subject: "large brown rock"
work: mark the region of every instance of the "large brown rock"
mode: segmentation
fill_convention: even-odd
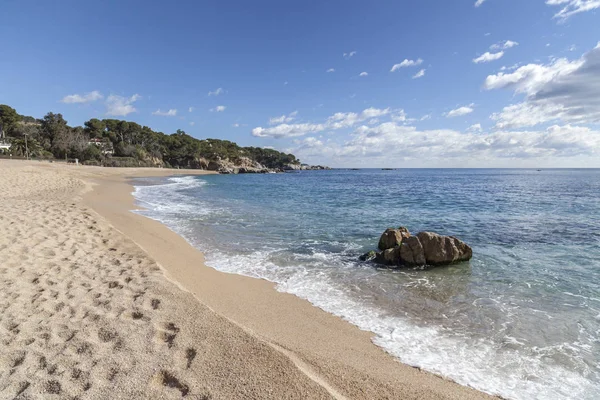
[[[455,262],[466,261],[470,260],[472,257],[472,249],[465,243],[454,237],[448,236],[444,236],[431,232],[421,232],[417,234],[417,236],[421,243],[424,251],[425,260],[428,265],[447,265]]]
[[[399,266],[400,264],[400,247],[395,247],[383,251],[383,258],[385,262],[388,266]]]
[[[383,251],[398,246],[402,243],[402,239],[411,235],[406,227],[401,227],[397,229],[392,228],[388,228],[381,236],[379,241],[378,248]]]
[[[426,260],[425,256],[424,249],[418,237],[414,236],[407,237],[409,238],[404,238],[400,247],[400,264],[408,266],[422,266],[426,264]]]

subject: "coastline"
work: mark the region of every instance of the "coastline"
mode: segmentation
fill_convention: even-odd
[[[343,387],[342,393],[351,398],[462,398],[485,398],[489,396],[424,371],[402,364],[371,342],[373,334],[362,330],[336,316],[332,315],[293,295],[277,291],[273,282],[218,271],[204,264],[204,255],[180,236],[161,223],[132,212],[136,208],[132,185],[125,176],[116,179],[100,179],[97,187],[83,198],[86,203],[136,243],[162,266],[168,278],[180,284],[182,288],[191,292],[202,303],[290,357],[299,368],[314,376],[321,375],[336,388]],[[190,175],[189,171],[182,174],[177,170],[159,176],[180,175]],[[130,175],[129,178],[159,175],[148,173]]]
[[[131,329],[131,319],[123,320],[122,314],[106,321],[120,330],[124,342],[133,341],[132,347],[138,344],[153,348],[153,353],[143,357],[137,368],[143,377],[154,376],[142,395],[122,390],[115,393],[115,397],[149,397],[180,398],[184,388],[208,387],[213,398],[231,398],[234,394],[245,398],[438,399],[472,399],[493,397],[399,362],[371,342],[372,335],[290,294],[278,292],[271,282],[220,272],[205,265],[203,254],[161,223],[132,212],[135,204],[128,178],[199,174],[207,173],[199,170],[113,169],[15,161],[1,164],[20,171],[19,180],[26,172],[80,182],[59,195],[42,195],[52,199],[57,207],[74,207],[66,216],[54,211],[59,222],[66,218],[70,229],[78,223],[80,215],[94,211],[90,217],[105,232],[107,245],[94,245],[92,253],[85,255],[88,263],[111,256],[128,266],[133,256],[143,268],[133,280],[153,279],[144,289],[157,287],[156,292],[163,293],[163,303],[170,301],[171,309],[157,310],[147,304],[133,306],[166,321],[168,317],[177,327],[178,336],[173,349],[184,351],[183,343],[205,349],[203,356],[209,368],[182,367],[170,352],[156,345],[156,339],[146,342]],[[149,326],[144,335],[170,339],[169,326]],[[39,192],[34,184],[15,205],[35,202]],[[30,254],[37,268],[49,260],[31,248]],[[133,376],[127,381],[112,381],[106,391],[96,393],[108,395],[111,386],[120,387],[136,380]],[[85,228],[77,231],[82,245],[93,240]],[[114,297],[112,307],[125,308],[130,300]],[[106,265],[109,274],[122,274],[126,269]],[[46,179],[54,194],[63,191]],[[225,369],[229,374],[217,374],[218,368]],[[180,378],[173,380],[167,369]],[[133,352],[128,355],[134,359],[138,354]],[[16,391],[26,390],[15,384]],[[48,263],[49,272],[56,267]],[[50,321],[51,328],[60,323]],[[100,348],[102,343],[91,343]],[[24,357],[26,365],[30,357]]]

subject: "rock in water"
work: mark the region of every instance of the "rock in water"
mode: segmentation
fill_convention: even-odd
[[[472,257],[472,249],[465,243],[455,237],[445,236],[430,232],[421,232],[417,234],[417,236],[421,243],[423,248],[426,264],[431,265],[447,265],[455,262],[464,261],[469,261]]]
[[[424,249],[418,237],[414,236],[410,236],[410,237],[403,239],[402,243],[400,247],[400,264],[410,266],[422,266],[426,264],[426,260],[425,256]]]
[[[404,227],[389,228],[381,235],[378,246],[381,251],[377,252],[371,251],[362,255],[359,260],[373,262],[386,265],[392,268],[398,268],[402,266],[420,266],[429,265],[433,266],[448,265],[456,262],[467,261],[472,258],[472,250],[467,244],[452,236],[445,236],[430,232],[421,232],[415,236],[411,236],[408,230]]]
[[[383,251],[383,258],[386,264],[391,267],[400,265],[400,246],[399,248],[398,246],[393,248],[387,249]]]
[[[370,261],[375,259],[377,255],[377,252],[372,250],[360,256],[359,259],[362,261]]]
[[[407,228],[403,227],[397,228],[399,229],[389,228],[381,235],[378,246],[379,250],[383,251],[399,246],[404,238],[410,237],[410,234]]]

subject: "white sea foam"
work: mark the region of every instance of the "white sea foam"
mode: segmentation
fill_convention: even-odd
[[[198,188],[207,184],[207,182],[196,178],[192,176],[168,177],[168,182],[154,185],[135,186],[133,194],[136,199],[141,206],[148,210],[148,212],[141,211],[140,213],[150,216],[150,214],[181,213],[194,213],[199,214],[211,212],[205,208],[200,208],[195,204],[189,202],[189,198],[180,194],[179,191],[189,189]]]
[[[227,256],[218,252],[213,252],[207,260],[210,265],[222,271],[270,280],[277,283],[277,289],[307,300],[326,311],[341,317],[362,329],[375,333],[374,343],[407,364],[420,367],[465,385],[490,393],[513,399],[594,399],[600,397],[600,390],[578,374],[560,367],[544,364],[543,359],[551,349],[538,349],[538,357],[511,350],[503,350],[490,340],[474,340],[432,327],[416,326],[406,319],[386,316],[379,310],[365,305],[351,297],[325,274],[299,268],[292,273],[282,270],[268,260],[269,254],[259,252],[245,256]],[[507,337],[509,342],[520,343],[517,339]]]
[[[524,348],[523,341],[513,336],[505,335],[502,344],[489,339],[474,339],[437,326],[418,325],[403,317],[390,316],[376,307],[364,303],[336,281],[323,269],[302,267],[305,260],[315,266],[325,262],[344,266],[344,262],[340,253],[328,253],[315,251],[293,255],[302,262],[292,268],[283,268],[274,261],[281,249],[255,251],[248,254],[236,254],[226,253],[214,248],[209,248],[193,239],[191,232],[165,215],[171,213],[202,212],[196,203],[191,203],[176,191],[201,186],[204,181],[189,177],[173,178],[165,185],[138,187],[134,193],[137,199],[149,209],[148,216],[163,222],[206,253],[207,263],[220,271],[269,280],[277,284],[277,289],[307,300],[326,311],[343,318],[361,329],[375,333],[374,342],[404,363],[422,368],[476,389],[514,399],[600,399],[600,388],[582,374],[546,361],[556,353],[567,350],[573,352],[582,350],[568,343],[540,348]],[[432,288],[435,284],[423,277],[421,282],[408,283]],[[508,313],[511,311],[507,304],[497,304]],[[491,300],[489,304],[496,304],[499,300]]]

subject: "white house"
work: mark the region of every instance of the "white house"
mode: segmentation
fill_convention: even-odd
[[[5,138],[5,135],[3,130],[0,126],[0,151],[3,152],[4,152],[10,149],[11,145],[9,141]]]
[[[89,140],[88,145],[94,145],[100,148],[102,154],[107,155],[113,155],[114,151],[112,144],[112,143],[97,138],[93,138]]]

